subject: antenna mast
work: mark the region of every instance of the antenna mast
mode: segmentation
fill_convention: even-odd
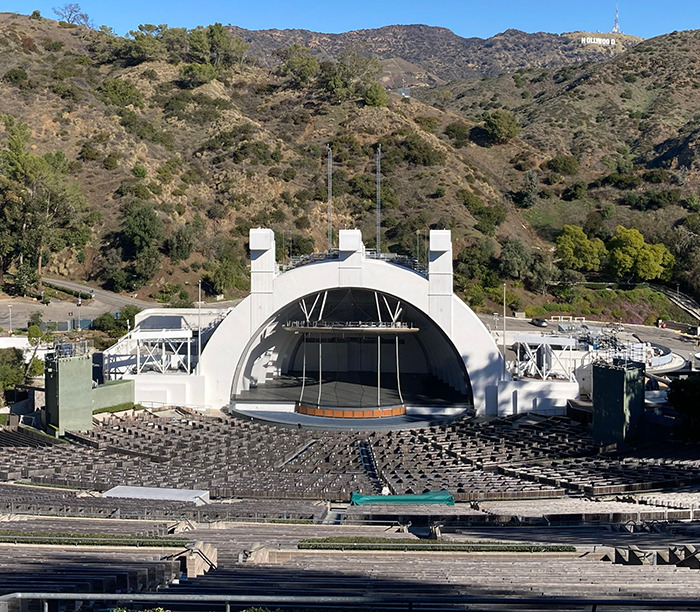
[[[376,252],[378,256],[381,252],[381,144],[379,144],[377,149],[376,158]]]
[[[327,146],[327,161],[328,185],[327,189],[328,193],[328,209],[327,213],[328,229],[328,251],[330,251],[333,245],[332,216],[332,149],[330,143]]]
[[[619,14],[618,5],[616,2],[615,22],[613,27],[612,32],[617,34],[621,33],[621,31],[619,23]]]

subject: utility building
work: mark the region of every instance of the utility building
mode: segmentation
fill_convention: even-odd
[[[623,443],[635,436],[644,408],[644,383],[645,369],[643,364],[632,362],[618,362],[614,364],[602,363],[593,364],[593,433],[596,440],[604,444]]]

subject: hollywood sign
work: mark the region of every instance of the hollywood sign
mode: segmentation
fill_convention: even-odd
[[[581,39],[581,43],[585,45],[588,44],[597,44],[601,45],[614,46],[616,43],[616,39],[612,38],[583,37]]]

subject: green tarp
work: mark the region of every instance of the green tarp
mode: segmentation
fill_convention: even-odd
[[[394,504],[398,505],[419,504],[439,504],[452,506],[455,502],[453,496],[446,490],[430,491],[424,494],[404,495],[365,495],[355,492],[351,493],[351,505],[380,504]]]

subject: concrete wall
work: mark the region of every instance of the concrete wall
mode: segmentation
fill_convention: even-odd
[[[89,354],[84,356],[62,357],[53,356],[47,360],[45,370],[46,422],[58,430],[60,436],[67,430],[84,431],[92,430],[92,412],[96,409],[134,401],[134,381],[117,381],[92,388],[92,358]]]
[[[135,401],[148,407],[169,406],[188,406],[193,408],[206,407],[205,390],[205,380],[203,376],[180,374],[158,374],[151,373],[139,375],[126,375],[125,379],[133,380],[134,384]],[[214,408],[222,407],[218,405]]]
[[[135,398],[134,387],[134,380],[119,380],[117,381],[110,381],[91,390],[92,406],[92,411],[125,403],[133,403]]]
[[[578,397],[578,384],[574,382],[559,381],[520,380],[499,382],[497,386],[497,397],[490,402],[489,413],[500,416],[507,416],[534,411],[546,414],[566,414],[566,400]]]

